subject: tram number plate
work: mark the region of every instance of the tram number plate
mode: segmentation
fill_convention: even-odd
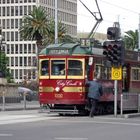
[[[55,98],[63,98],[63,94],[55,94]]]

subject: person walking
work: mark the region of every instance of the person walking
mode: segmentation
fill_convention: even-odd
[[[93,78],[93,81],[88,81],[87,79],[86,83],[89,85],[88,92],[88,103],[90,108],[90,112],[89,117],[94,117],[96,107],[98,102],[100,98],[101,95],[102,97],[103,93],[102,86],[100,82],[99,84],[98,78],[95,74],[94,80]]]

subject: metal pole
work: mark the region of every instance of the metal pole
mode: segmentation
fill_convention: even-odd
[[[3,91],[2,102],[3,100],[2,109],[4,112],[5,110],[5,91]]]
[[[58,42],[58,17],[57,14],[58,16],[57,12],[58,14],[57,4],[57,0],[55,0],[55,44],[59,43]]]
[[[117,117],[117,91],[118,93],[117,89],[118,81],[116,79],[114,82],[114,116]]]
[[[120,114],[122,118],[123,114],[123,94],[121,94],[121,99],[120,103],[121,101],[120,106]]]
[[[24,106],[24,110],[26,110],[26,92],[24,92],[23,95]]]

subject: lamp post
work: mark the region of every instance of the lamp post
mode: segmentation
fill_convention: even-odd
[[[0,78],[4,78],[5,77],[4,73],[2,69],[3,64],[2,60],[3,54],[2,55],[3,48],[3,44],[4,44],[3,40],[2,31],[2,27],[0,25]]]
[[[2,77],[2,73],[1,68],[2,67],[1,62],[1,53],[2,41],[2,29],[0,25],[0,77]]]

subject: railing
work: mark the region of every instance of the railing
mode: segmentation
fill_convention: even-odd
[[[136,111],[140,112],[140,94],[136,93],[123,93],[125,94],[121,94],[120,108],[120,112],[121,116],[123,115],[123,111],[134,110],[138,110]]]
[[[22,110],[31,109],[35,109],[40,108],[39,101],[38,103],[37,97],[33,98],[32,100],[28,101],[26,97],[28,95],[25,93],[23,94],[23,98],[22,98],[19,96],[11,97],[13,96],[9,97],[11,96],[6,96],[5,92],[3,90],[3,93],[0,97],[0,109],[1,111],[12,110]]]

